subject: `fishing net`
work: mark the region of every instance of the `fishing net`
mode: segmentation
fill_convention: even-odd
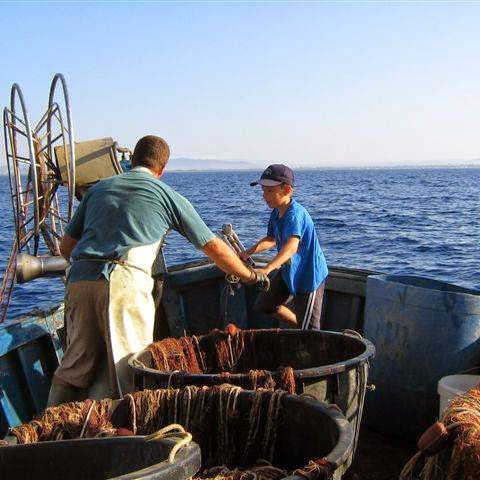
[[[269,391],[260,389],[241,396],[241,387],[224,384],[212,387],[188,387],[181,389],[146,390],[125,395],[115,406],[112,400],[76,402],[69,403],[47,409],[39,419],[12,429],[11,433],[17,437],[18,443],[32,443],[51,440],[132,434],[137,435],[150,435],[170,424],[180,424],[193,435],[193,439],[200,445],[202,456],[202,469],[197,478],[201,480],[213,479],[222,480],[275,480],[287,477],[291,472],[277,466],[273,463],[279,460],[275,454],[278,443],[278,432],[285,421],[282,397],[287,393],[281,390]],[[333,478],[334,465],[323,459],[311,460],[307,465],[293,472],[309,480]]]
[[[257,363],[256,344],[255,340],[257,333],[252,330],[245,330],[235,329],[234,333],[230,333],[216,329],[208,334],[198,337],[169,338],[150,344],[147,348],[151,355],[152,361],[152,367],[163,372],[172,372],[172,379],[177,372],[186,372],[192,374],[207,374],[211,373],[220,374],[224,383],[233,383],[247,389],[265,388],[270,389],[280,388],[290,393],[296,393],[295,376],[292,368],[279,366],[275,372],[265,370],[248,368]],[[181,383],[183,377],[177,376],[177,383]],[[279,330],[271,330],[272,338]],[[272,342],[272,352],[275,347]]]
[[[439,422],[428,429],[419,441],[420,450],[407,464],[401,473],[401,480],[413,479],[430,480],[472,480],[480,478],[480,385],[457,397],[452,401]]]
[[[87,400],[83,402],[71,402],[59,406],[47,408],[41,418],[11,429],[11,434],[17,438],[18,443],[34,443],[43,441],[93,437],[107,435],[114,431],[113,427],[110,420],[113,409],[114,401],[110,399],[105,399],[100,401]]]

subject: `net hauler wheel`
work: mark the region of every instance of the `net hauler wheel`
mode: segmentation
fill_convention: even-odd
[[[48,136],[49,153],[50,159],[54,157],[53,150],[55,145],[62,146],[67,153],[65,160],[65,165],[60,166],[57,159],[56,164],[59,169],[60,177],[67,188],[68,192],[68,218],[71,218],[73,213],[75,189],[75,157],[74,134],[68,90],[65,79],[62,74],[58,73],[53,78],[50,89],[49,98],[48,111],[53,111],[57,110],[57,114],[50,114],[47,123],[49,135]],[[59,103],[55,101],[55,94],[57,85],[59,81],[62,88],[63,97]],[[57,129],[59,130],[55,136],[55,120],[58,120]]]
[[[63,235],[65,226],[72,217],[75,188],[75,165],[74,136],[68,92],[64,77],[60,74],[55,74],[51,85],[47,109],[36,126],[31,128],[21,90],[15,83],[12,87],[10,110],[4,109],[4,129],[11,190],[14,207],[18,246],[18,251],[26,251],[33,255],[49,253],[59,255],[59,240]],[[64,158],[64,162],[60,165],[55,154],[56,146],[61,146],[67,153]],[[56,95],[57,85],[61,85],[63,95]],[[22,111],[16,110],[18,101]],[[66,191],[59,190],[59,186],[64,186]]]
[[[37,207],[39,194],[38,189],[38,182],[33,135],[23,94],[18,84],[13,84],[11,90],[10,108],[5,107],[3,116],[4,122],[4,132],[6,155],[17,240],[17,250],[26,250],[30,253],[36,254],[39,246],[39,213]]]

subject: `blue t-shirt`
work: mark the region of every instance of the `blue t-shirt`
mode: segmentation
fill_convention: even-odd
[[[298,251],[292,256],[290,260],[281,267],[282,277],[292,294],[312,292],[318,288],[328,275],[328,270],[325,258],[318,239],[312,219],[304,207],[292,199],[288,209],[279,220],[279,209],[274,209],[271,213],[267,231],[267,236],[275,238],[277,248],[279,252],[291,236],[299,237],[300,241]]]
[[[215,237],[188,200],[143,168],[137,168],[125,173],[102,180],[88,190],[67,227],[65,233],[79,241],[72,252],[73,264],[68,278],[69,282],[84,280],[95,280],[103,276],[108,279],[113,267],[112,263],[103,259],[118,260],[132,248],[152,244],[161,240],[170,228],[174,229],[184,236],[199,249]]]

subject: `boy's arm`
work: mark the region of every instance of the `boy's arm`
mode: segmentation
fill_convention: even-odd
[[[247,249],[239,254],[240,258],[245,261],[252,255],[275,247],[276,243],[273,237],[266,236],[260,240],[255,244],[251,247]]]
[[[267,264],[264,268],[256,270],[268,275],[272,271],[277,269],[286,262],[297,252],[300,240],[300,238],[296,236],[291,236],[279,252],[272,261]]]

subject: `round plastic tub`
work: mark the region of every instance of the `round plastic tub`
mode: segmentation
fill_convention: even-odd
[[[476,367],[480,356],[480,343],[478,339],[480,328],[480,291],[471,290],[447,283],[415,276],[376,275],[368,277],[364,334],[376,344],[376,359],[371,371],[371,378],[376,387],[375,395],[370,395],[366,404],[365,421],[371,429],[416,440],[436,419],[438,408],[437,382],[439,378]]]
[[[304,468],[312,460],[322,459],[330,466],[333,479],[340,479],[347,468],[352,455],[353,441],[352,429],[342,413],[337,409],[308,397],[268,391],[257,392],[239,389],[237,393],[232,386],[197,387],[139,392],[132,394],[137,400],[137,404],[147,404],[142,398],[162,398],[167,401],[156,413],[148,408],[148,421],[140,427],[137,415],[137,426],[146,434],[151,434],[153,430],[173,422],[181,425],[192,434],[202,451],[202,468],[209,468],[216,465],[225,465],[231,468],[247,468],[265,455],[261,450],[265,444],[271,453],[271,464],[289,472]],[[115,413],[115,424],[131,430],[131,409],[129,401],[123,401]],[[228,443],[232,457],[229,461],[217,457]],[[252,414],[260,397],[260,407],[256,414]],[[301,480],[300,476],[293,473],[287,478]],[[204,400],[207,395],[213,395],[213,402]],[[276,405],[280,406],[276,414],[270,409]],[[256,433],[252,444],[252,424]],[[205,404],[201,410],[197,409],[199,403]],[[235,393],[222,395],[219,391]],[[199,423],[198,415],[205,415]],[[272,424],[272,414],[275,419]]]
[[[448,406],[449,402],[456,396],[466,393],[467,391],[480,384],[480,375],[457,374],[459,375],[453,375],[442,377],[439,381],[437,390],[440,397],[439,416],[440,418]]]
[[[254,330],[254,342],[248,345],[242,354],[228,379],[228,384],[245,385],[249,370],[256,369],[270,371],[274,377],[280,367],[292,366],[295,379],[296,394],[306,393],[321,401],[338,406],[351,424],[355,435],[354,451],[357,443],[369,370],[368,360],[375,354],[375,348],[372,343],[355,332],[343,333],[324,331],[280,330]],[[183,372],[175,373],[154,369],[151,353],[147,350],[142,350],[130,358],[129,365],[133,369],[136,389],[141,390],[147,388],[183,387],[189,385],[218,385],[226,382],[225,377],[218,373],[213,372],[197,374]],[[198,337],[201,344],[203,337]]]
[[[146,441],[140,436],[53,441],[0,447],[0,460],[2,479],[86,480],[120,479],[125,480],[151,480],[155,479],[170,480],[185,480],[195,475],[201,467],[201,455],[199,446],[193,441],[180,449],[171,464],[168,460],[168,455],[176,443],[170,439]]]

